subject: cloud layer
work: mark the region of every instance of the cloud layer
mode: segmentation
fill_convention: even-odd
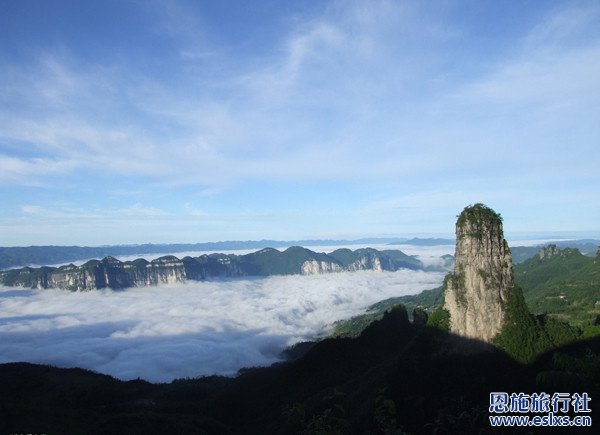
[[[390,297],[414,293],[440,285],[444,274],[403,270],[392,273],[362,272],[309,276],[278,276],[266,278],[200,282],[162,287],[76,293],[54,290],[40,291],[0,288],[0,362],[25,361],[67,367],[77,366],[112,375],[121,379],[143,378],[155,382],[166,382],[177,378],[216,374],[233,375],[242,367],[268,365],[279,360],[281,351],[286,345],[322,334],[334,321],[358,314],[372,303]]]

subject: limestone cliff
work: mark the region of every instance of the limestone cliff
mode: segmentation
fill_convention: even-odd
[[[343,271],[342,267],[338,264],[334,262],[330,261],[319,261],[315,259],[311,259],[304,262],[301,267],[301,275],[311,275],[329,273],[335,272],[339,272]]]
[[[450,313],[450,331],[463,336],[489,342],[501,331],[506,321],[506,306],[509,297],[514,290],[514,283],[511,254],[503,235],[502,219],[499,214],[482,204],[476,204],[465,208],[458,218],[456,226],[456,243],[454,272],[446,277],[444,292],[444,308]]]
[[[560,249],[554,244],[552,244],[540,249],[538,253],[538,258],[539,256],[540,260],[549,259],[557,255],[560,251]]]

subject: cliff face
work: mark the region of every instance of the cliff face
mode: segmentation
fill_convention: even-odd
[[[382,259],[380,256],[370,255],[365,255],[348,265],[348,269],[353,271],[362,270],[373,270],[377,271],[390,270],[395,270],[394,266],[389,258],[384,258],[384,264],[382,264]]]
[[[560,251],[560,250],[556,245],[552,244],[546,247],[542,248],[538,251],[538,256],[540,260],[549,259],[557,255]]]
[[[149,262],[142,259],[131,262],[122,262],[112,257],[107,257],[100,261],[92,260],[79,267],[72,265],[62,266],[55,270],[49,270],[46,274],[45,280],[40,280],[34,286],[38,288],[60,288],[78,291],[105,288],[120,288],[164,284],[169,284],[185,281],[187,276],[183,261],[173,256],[166,256]]]
[[[303,263],[301,267],[301,275],[310,275],[321,274],[326,273],[339,272],[343,271],[342,267],[338,264],[334,262],[328,261],[321,261],[315,259],[311,260],[308,260]]]
[[[510,294],[514,289],[514,282],[510,250],[503,236],[501,216],[482,204],[466,207],[459,217],[456,226],[456,244],[454,272],[445,279],[444,307],[450,314],[450,331],[456,334],[489,342],[502,330],[506,320],[506,303]]]

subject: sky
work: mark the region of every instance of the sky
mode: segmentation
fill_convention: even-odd
[[[62,1],[0,0],[0,246],[185,243],[232,240],[387,237],[453,234],[456,216],[467,205],[482,201],[503,215],[506,234],[600,235],[600,3],[596,1],[291,1]]]
[[[61,290],[32,290],[0,288],[0,363],[21,361],[65,367],[81,367],[126,380],[140,378],[155,382],[167,382],[179,378],[218,374],[230,376],[245,367],[268,365],[281,360],[281,352],[286,346],[315,337],[331,329],[332,322],[358,314],[373,303],[389,297],[415,293],[441,285],[444,274],[440,272],[428,272],[403,269],[396,272],[380,272],[366,271],[306,276],[276,276],[265,278],[208,281],[157,287],[132,288],[121,291],[101,290],[90,292],[69,292]]]

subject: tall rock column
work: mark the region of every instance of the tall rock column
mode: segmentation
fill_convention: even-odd
[[[444,288],[444,308],[450,313],[450,331],[460,335],[489,342],[500,332],[506,322],[506,303],[514,287],[511,253],[503,236],[502,220],[499,214],[482,204],[475,204],[464,209],[458,218],[456,225],[456,243],[454,272],[446,277]]]

